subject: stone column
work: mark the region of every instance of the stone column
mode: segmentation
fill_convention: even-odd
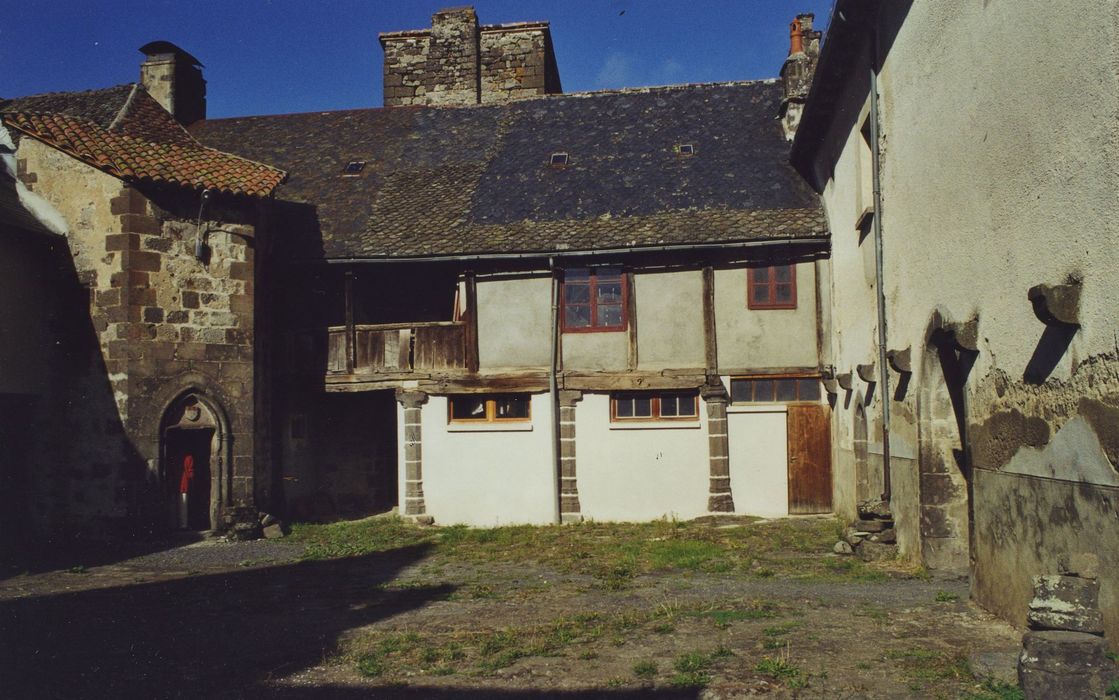
[[[426,514],[422,477],[422,434],[421,419],[422,405],[428,401],[428,394],[418,391],[397,390],[397,400],[403,405],[404,421],[403,437],[404,441],[405,481],[405,499],[401,509],[402,514],[406,516],[422,516]]]
[[[560,515],[562,523],[575,523],[583,521],[578,493],[576,474],[576,405],[583,397],[582,392],[565,390],[558,393],[559,403],[559,433],[560,479],[559,487],[560,501]]]
[[[730,483],[729,462],[728,427],[726,408],[728,398],[726,390],[721,383],[716,386],[710,385],[703,388],[701,395],[706,403],[708,422],[709,446],[709,463],[710,473],[708,507],[709,512],[717,512],[734,513],[734,506]]]

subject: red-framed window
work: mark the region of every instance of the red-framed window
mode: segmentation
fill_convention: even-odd
[[[694,392],[628,392],[611,395],[611,422],[666,420],[698,420],[698,395]]]
[[[794,264],[774,266],[749,268],[747,272],[748,276],[747,300],[749,309],[796,309],[796,270]]]
[[[624,330],[627,326],[627,275],[618,268],[575,268],[566,270],[564,274],[562,299],[563,303],[563,332],[592,332]]]
[[[531,396],[526,394],[492,395],[479,394],[450,396],[448,400],[448,423],[465,422],[476,423],[519,422],[531,421]]]
[[[732,378],[730,382],[730,394],[732,403],[788,403],[807,402],[816,403],[820,401],[821,395],[820,378],[816,376],[762,376],[756,377]]]

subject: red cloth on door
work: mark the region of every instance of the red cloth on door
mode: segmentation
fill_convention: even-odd
[[[188,493],[189,486],[190,482],[193,477],[193,473],[194,463],[193,456],[188,454],[184,457],[182,473],[180,484],[180,493],[184,494]]]

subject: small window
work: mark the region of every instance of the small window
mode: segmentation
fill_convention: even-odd
[[[779,266],[748,268],[748,309],[796,309],[796,270],[794,265],[782,265]]]
[[[692,156],[695,152],[695,144],[687,143],[676,144],[674,151],[681,156]]]
[[[563,328],[565,332],[621,331],[627,327],[626,305],[627,287],[625,273],[616,268],[577,268],[565,270],[563,285]]]
[[[735,403],[773,403],[816,402],[820,401],[820,380],[816,377],[786,377],[776,378],[758,377],[758,378],[731,379],[731,400]]]
[[[650,393],[645,392],[616,394],[611,397],[611,421],[672,420],[696,420],[698,416],[698,395],[693,392],[672,392]]]
[[[564,166],[568,165],[569,159],[567,152],[556,152],[551,154],[549,162],[551,166]]]
[[[449,422],[469,422],[488,423],[510,421],[527,421],[531,419],[531,396],[526,394],[496,395],[464,395],[449,397]]]
[[[358,176],[363,171],[367,161],[349,161],[344,169],[343,176]]]

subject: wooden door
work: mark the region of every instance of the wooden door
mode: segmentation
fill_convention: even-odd
[[[815,514],[832,512],[832,490],[829,407],[816,404],[789,404],[787,417],[789,514]]]

